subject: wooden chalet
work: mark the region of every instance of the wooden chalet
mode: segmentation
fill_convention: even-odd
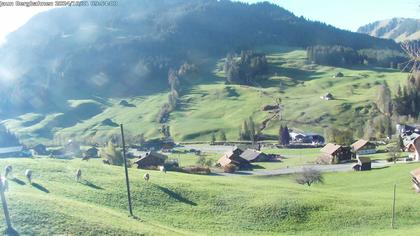
[[[230,151],[229,151],[222,156],[218,161],[217,163],[221,166],[224,167],[229,164],[232,164],[236,166],[240,169],[246,169],[251,167],[250,162],[242,157],[241,158],[241,153],[242,155],[243,151],[237,147]]]
[[[323,147],[320,151],[324,154],[320,157],[330,164],[335,164],[350,161],[352,157],[352,153],[350,147],[343,146],[331,143],[329,143]]]
[[[138,168],[149,168],[154,167],[163,166],[168,157],[165,155],[155,152],[149,152],[151,153],[146,153],[146,155],[142,157],[141,157],[136,161],[133,163],[137,164]]]
[[[420,136],[416,136],[415,138],[406,144],[405,150],[413,153],[413,159],[416,161],[420,161]]]
[[[372,154],[376,153],[376,146],[374,143],[361,139],[351,145],[351,146],[354,151],[356,155],[365,155]]]
[[[250,162],[256,162],[267,161],[269,160],[269,156],[264,153],[261,152],[253,149],[247,149],[239,156],[242,158]]]

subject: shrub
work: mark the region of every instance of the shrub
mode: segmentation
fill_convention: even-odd
[[[185,173],[196,174],[210,174],[211,172],[211,171],[208,167],[196,166],[191,166],[187,167],[182,167],[180,171]]]
[[[227,165],[223,167],[225,173],[233,173],[238,169],[236,165],[230,164]]]
[[[101,153],[101,157],[106,160],[108,160],[110,164],[115,165],[122,165],[123,163],[123,157],[121,152],[117,150],[113,143],[110,141],[109,140],[107,147],[102,150]]]

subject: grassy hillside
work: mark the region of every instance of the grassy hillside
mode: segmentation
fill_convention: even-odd
[[[279,47],[268,47],[259,49],[267,53],[270,67],[270,78],[258,86],[224,85],[223,59],[213,63],[213,74],[203,73],[198,75],[196,85],[189,86],[181,99],[181,104],[177,110],[171,113],[169,124],[172,136],[178,141],[209,141],[211,133],[225,131],[229,140],[236,140],[243,120],[251,116],[258,123],[269,117],[269,113],[262,111],[262,107],[268,104],[274,104],[274,98],[281,97],[284,108],[281,122],[293,128],[309,131],[323,133],[323,129],[328,126],[348,127],[354,125],[354,115],[356,110],[360,111],[357,116],[362,119],[367,117],[370,103],[376,99],[379,84],[385,81],[393,88],[406,79],[406,75],[396,70],[369,67],[351,68],[340,68],[307,64],[305,51],[300,49]],[[116,124],[123,123],[131,135],[145,134],[148,138],[159,137],[158,129],[162,126],[156,122],[157,112],[167,100],[166,92],[149,96],[112,99],[73,100],[68,102],[68,108],[61,113],[44,115],[31,113],[4,122],[8,128],[17,133],[25,140],[30,142],[45,141],[52,138],[84,137],[95,138],[117,133]],[[268,124],[265,134],[276,135],[280,121],[274,121]],[[330,91],[336,99],[328,102],[319,97]],[[123,106],[119,104],[122,99],[127,100],[131,106]],[[344,78],[332,78],[338,72],[343,72]]]
[[[99,234],[128,235],[150,234],[167,235],[223,235],[229,234],[236,235],[289,235],[297,233],[307,235],[399,235],[420,233],[418,222],[420,205],[419,196],[412,191],[408,172],[420,164],[398,165],[366,172],[331,173],[325,175],[325,184],[308,187],[294,183],[292,176],[264,177],[238,176],[234,177],[214,176],[201,176],[176,173],[165,174],[154,171],[148,171],[151,175],[151,181],[146,184],[142,178],[145,170],[129,169],[133,198],[134,212],[141,220],[127,218],[126,201],[126,194],[123,169],[119,167],[105,166],[95,159],[85,163],[79,159],[71,160],[33,159],[1,159],[0,166],[2,170],[6,164],[13,164],[14,176],[18,181],[10,181],[9,192],[6,193],[14,227],[20,234]],[[390,221],[393,183],[397,183],[397,230],[390,229]],[[23,175],[25,168],[31,168],[34,172],[34,186],[22,183],[24,179]],[[74,183],[74,173],[77,168],[82,168],[84,183]]]

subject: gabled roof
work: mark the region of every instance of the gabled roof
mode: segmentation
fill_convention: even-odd
[[[261,155],[262,155],[264,154],[259,151],[251,149],[247,149],[239,156],[242,158],[249,161],[252,161],[256,159]]]
[[[370,142],[363,139],[361,139],[357,141],[351,145],[354,150],[357,151],[364,147],[366,145],[370,143]]]
[[[135,163],[139,162],[145,159],[151,158],[155,158],[165,160],[167,159],[167,156],[156,152],[151,152],[142,157],[138,159]]]
[[[371,159],[368,157],[358,157],[359,162],[362,164],[364,164],[371,163]]]
[[[221,166],[225,166],[229,164],[234,163],[233,161],[225,156],[222,156],[218,161],[218,162]]]
[[[21,152],[23,150],[23,146],[16,146],[14,147],[6,147],[0,148],[0,154],[4,154],[17,152]]]
[[[335,153],[338,149],[342,147],[343,146],[331,143],[329,143],[325,145],[320,151],[331,155]]]

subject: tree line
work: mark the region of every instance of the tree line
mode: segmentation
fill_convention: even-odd
[[[307,57],[309,61],[317,64],[333,66],[341,66],[364,65],[369,65],[382,67],[387,68],[395,68],[402,69],[403,65],[407,61],[407,57],[401,52],[397,50],[385,49],[364,49],[356,50],[352,48],[339,45],[315,45],[307,48]]]
[[[239,58],[229,53],[224,64],[224,70],[226,77],[226,82],[230,84],[241,84],[250,85],[259,80],[262,80],[263,78],[259,76],[266,74],[268,70],[268,65],[267,60],[265,54],[253,52],[254,51],[241,51]]]

